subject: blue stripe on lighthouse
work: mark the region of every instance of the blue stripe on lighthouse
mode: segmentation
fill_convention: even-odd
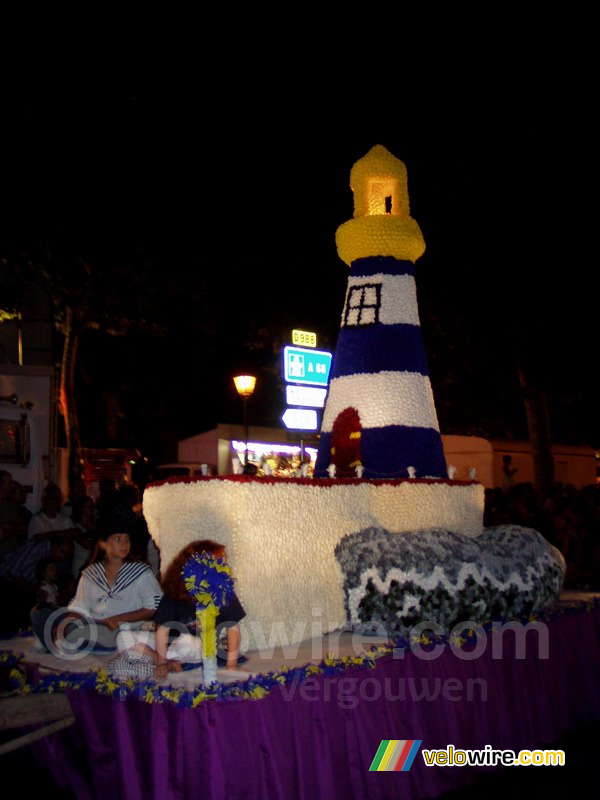
[[[416,478],[434,477],[441,478],[447,477],[447,468],[440,435],[435,429],[400,426],[387,426],[383,428],[363,429],[361,433],[360,458],[364,469],[363,478],[382,479],[409,477],[408,467],[414,467]],[[320,437],[318,457],[314,473],[316,477],[328,477],[327,468],[333,459],[330,453],[332,433],[322,433]]]
[[[401,426],[388,426],[384,428],[363,430],[361,442],[361,457],[367,477],[408,476],[408,466],[415,467],[415,478],[432,477],[447,477],[447,468],[440,435],[438,431],[432,428],[416,428]]]
[[[350,374],[375,373],[389,371],[405,371],[428,375],[428,367],[420,326],[399,324],[397,325],[380,325],[349,327],[345,326],[341,330],[332,370],[332,378]]]
[[[401,261],[391,256],[370,256],[353,261],[351,267],[351,277],[366,277],[381,273],[396,275],[415,275],[415,264],[410,261]]]

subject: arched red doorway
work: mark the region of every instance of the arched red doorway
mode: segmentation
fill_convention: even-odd
[[[332,431],[331,442],[331,460],[336,468],[336,477],[357,477],[356,466],[361,464],[361,444],[362,428],[358,411],[351,406],[341,411],[335,420]]]

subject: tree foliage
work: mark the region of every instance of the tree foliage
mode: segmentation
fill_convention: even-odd
[[[101,249],[85,254],[64,243],[46,241],[24,249],[4,248],[2,254],[2,286],[6,288],[3,304],[7,309],[20,307],[26,300],[27,282],[39,283],[47,289],[54,303],[57,355],[61,365],[60,386],[60,410],[63,416],[71,477],[79,470],[81,441],[78,409],[76,399],[76,383],[79,347],[86,332],[94,331],[103,336],[118,337],[124,342],[134,334],[147,342],[181,334],[203,341],[207,362],[214,348],[213,327],[204,278],[199,268],[195,273],[181,267],[189,267],[185,261],[163,260],[157,252],[151,257],[142,248],[105,253]],[[197,363],[194,368],[202,373],[202,363]]]

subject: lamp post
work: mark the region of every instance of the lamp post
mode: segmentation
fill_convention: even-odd
[[[249,397],[253,394],[256,383],[256,377],[248,375],[242,375],[233,378],[236,389],[238,393],[243,399],[244,418],[244,430],[245,452],[244,469],[248,468],[248,426],[247,405]]]

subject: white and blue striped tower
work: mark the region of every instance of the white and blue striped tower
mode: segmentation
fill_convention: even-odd
[[[354,218],[340,226],[336,233],[337,250],[341,259],[350,266],[350,274],[321,432],[315,476],[327,478],[329,465],[334,464],[336,477],[393,478],[418,477],[447,478],[447,472],[420,325],[414,275],[416,260],[424,253],[425,245],[419,226],[410,216],[406,166],[384,147],[377,145],[352,167],[350,184],[354,194]]]

